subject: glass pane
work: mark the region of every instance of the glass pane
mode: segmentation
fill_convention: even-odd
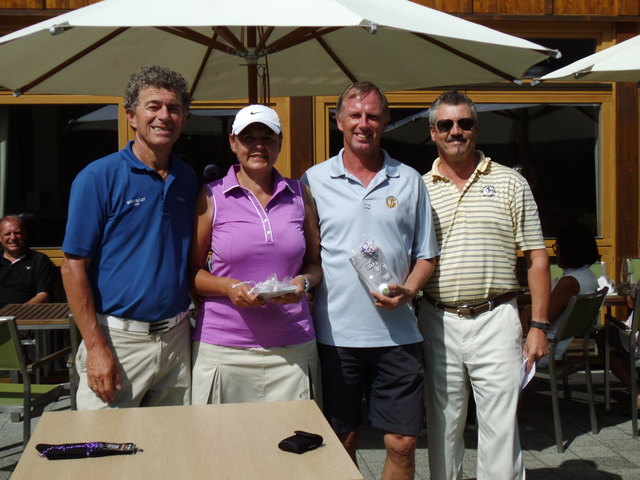
[[[100,109],[102,105],[71,104],[67,105],[0,105],[0,117],[7,119],[7,128],[0,131],[0,141],[7,143],[6,158],[2,159],[5,171],[0,175],[4,189],[4,213],[26,214],[29,232],[29,244],[33,247],[53,247],[61,245],[66,221],[68,199],[71,182],[80,169],[89,162],[117,149],[117,123],[115,118],[93,123],[83,121],[84,117]]]
[[[174,151],[178,153],[197,173],[201,182],[205,179],[205,167],[209,175],[207,179],[211,180],[213,175],[224,176],[231,165],[237,163],[236,159],[229,146],[228,135],[230,133],[232,124],[238,109],[191,109],[190,116],[181,137],[174,147]],[[211,165],[215,166],[212,171]]]
[[[537,44],[553,49],[559,50],[563,56],[557,59],[547,59],[540,62],[533,66],[524,74],[523,78],[533,78],[540,77],[546,74],[559,69],[571,63],[594,53],[597,43],[595,38],[526,38]]]
[[[539,208],[544,236],[553,238],[561,226],[570,221],[577,221],[590,227],[595,233],[600,234],[600,152],[599,131],[601,109],[599,104],[477,104],[479,119],[479,135],[477,147],[495,161],[516,169],[527,178]],[[428,171],[437,155],[435,145],[431,142],[428,126],[428,109],[412,108],[392,108],[392,119],[383,136],[382,145],[391,156],[413,167],[422,174]],[[330,152],[334,156],[342,146],[342,136],[338,129],[331,110]]]
[[[0,178],[5,178],[4,213],[26,214],[29,225],[29,244],[33,247],[59,247],[62,243],[66,221],[68,200],[71,184],[77,173],[89,163],[118,150],[117,116],[119,111],[116,105],[73,105],[5,105],[0,107],[0,142],[6,138],[8,147],[5,162],[6,167],[4,177],[0,172]],[[237,110],[233,109],[193,109],[182,135],[174,149],[196,171],[200,180],[204,180],[205,167],[212,164],[218,167],[213,176],[223,176],[235,159],[228,145],[228,134]]]

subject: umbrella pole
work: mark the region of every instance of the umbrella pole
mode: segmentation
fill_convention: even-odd
[[[258,58],[256,52],[256,40],[257,38],[256,27],[247,27],[247,46],[248,53],[247,57],[248,77],[248,100],[249,104],[256,104],[258,100],[257,83],[257,66]]]

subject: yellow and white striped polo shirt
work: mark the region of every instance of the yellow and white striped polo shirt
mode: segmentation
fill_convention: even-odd
[[[515,272],[518,248],[524,251],[545,248],[536,204],[526,179],[514,170],[494,162],[479,151],[475,151],[481,160],[461,193],[451,181],[439,173],[440,158],[435,159],[431,171],[422,176],[430,195],[435,231],[441,253],[434,273],[425,287],[425,292],[437,300],[449,304],[469,304],[479,302],[504,292],[517,289],[518,285]]]

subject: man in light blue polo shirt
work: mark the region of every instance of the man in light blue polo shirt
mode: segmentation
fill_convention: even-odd
[[[383,431],[387,454],[383,479],[412,479],[415,471],[414,457],[417,435],[423,427],[422,409],[423,391],[422,343],[411,301],[433,272],[438,249],[433,230],[428,194],[418,172],[392,158],[380,148],[380,138],[389,120],[389,108],[386,98],[376,86],[368,82],[359,82],[347,88],[338,101],[336,119],[344,139],[344,147],[337,156],[308,170],[301,180],[309,185],[317,205],[320,225],[323,278],[316,290],[314,300],[314,316],[323,380],[323,399],[325,414],[354,461],[361,418],[362,395],[368,394],[370,422]],[[387,295],[365,288],[348,259],[362,248],[371,244],[380,249],[400,282],[388,284]]]
[[[187,119],[190,98],[186,81],[180,74],[158,66],[144,67],[132,76],[125,92],[125,107],[129,123],[135,132],[135,139],[122,150],[92,163],[79,173],[72,185],[65,238],[63,243],[64,261],[61,271],[68,301],[83,338],[76,360],[80,378],[77,399],[78,409],[190,404],[190,353],[189,324],[186,313],[189,303],[186,271],[188,250],[193,226],[195,198],[198,190],[197,179],[193,170],[172,153],[172,146],[178,139]]]

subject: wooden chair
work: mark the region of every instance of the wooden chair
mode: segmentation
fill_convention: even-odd
[[[605,407],[607,411],[610,409],[610,353],[612,348],[609,341],[610,329],[615,335],[620,331],[626,333],[628,343],[625,346],[629,354],[630,393],[632,424],[632,434],[634,438],[638,439],[638,413],[636,399],[638,394],[637,387],[637,370],[640,366],[640,358],[636,357],[635,353],[637,344],[636,339],[638,332],[640,320],[640,295],[636,295],[632,319],[630,326],[610,315],[605,315],[605,327],[611,326],[614,329],[606,328],[605,333],[605,362],[604,371],[605,393]]]
[[[598,432],[590,364],[589,359],[589,342],[591,333],[597,320],[608,289],[606,286],[596,293],[572,296],[567,307],[566,314],[562,317],[554,338],[550,340],[550,348],[548,368],[541,368],[536,371],[536,377],[550,380],[555,434],[558,454],[563,452],[563,442],[558,392],[558,380],[563,379],[565,398],[569,398],[570,394],[567,378],[571,374],[581,370],[585,370],[587,392],[589,407],[591,427],[594,434]],[[560,341],[574,337],[583,337],[583,354],[581,358],[567,358],[560,360],[555,359],[556,348]]]
[[[0,412],[23,413],[23,444],[26,445],[31,435],[31,418],[37,407],[43,406],[56,401],[63,389],[62,385],[48,384],[32,384],[30,380],[30,371],[59,356],[56,355],[45,357],[27,366],[20,341],[14,317],[0,317],[0,370],[7,370],[11,372],[20,372],[22,379],[22,383],[0,383]]]

